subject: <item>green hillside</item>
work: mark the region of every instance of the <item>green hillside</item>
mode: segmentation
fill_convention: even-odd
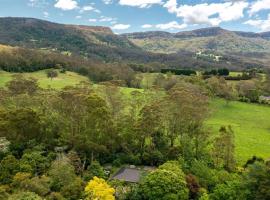
[[[82,81],[89,81],[88,78],[77,74],[78,73],[70,72],[62,73],[58,73],[58,77],[51,79],[47,77],[46,70],[44,70],[40,71],[31,73],[23,73],[23,76],[27,77],[31,77],[37,79],[40,86],[40,87],[44,88],[48,88],[61,89],[67,86],[74,85],[75,85],[81,82]],[[4,85],[13,78],[11,77],[17,73],[10,73],[2,71],[0,71],[0,87],[6,86]]]

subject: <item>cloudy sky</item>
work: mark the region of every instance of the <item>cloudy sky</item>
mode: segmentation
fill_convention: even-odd
[[[79,24],[101,26],[110,26],[115,33],[157,30],[175,32],[205,27],[218,26],[226,29],[233,30],[250,31],[257,32],[270,31],[270,0],[0,0],[0,16],[5,17],[9,16],[16,17],[31,17],[38,18],[60,23],[71,24]]]

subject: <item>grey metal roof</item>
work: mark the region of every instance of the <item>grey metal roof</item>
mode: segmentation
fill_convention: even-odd
[[[136,169],[126,168],[124,167],[120,169],[111,179],[122,180],[128,182],[134,183],[138,183],[140,180],[140,178],[143,172],[142,170]]]

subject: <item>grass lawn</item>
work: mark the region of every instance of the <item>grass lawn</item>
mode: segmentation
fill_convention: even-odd
[[[236,77],[240,75],[241,77],[242,73],[243,72],[230,72],[230,74],[228,75],[235,77]]]
[[[210,118],[207,122],[207,125],[213,129],[217,134],[219,129],[223,125],[231,125],[234,131],[235,135],[236,152],[237,160],[239,164],[243,164],[246,160],[250,158],[254,155],[259,156],[265,158],[270,158],[270,107],[261,105],[244,103],[238,102],[232,102],[228,105],[226,105],[225,101],[219,99],[211,102],[212,114]]]
[[[55,89],[61,89],[67,86],[71,85],[75,85],[81,82],[82,81],[89,81],[88,78],[77,74],[78,73],[70,72],[62,73],[58,73],[58,77],[51,79],[47,77],[46,70],[44,70],[40,71],[31,73],[24,73],[22,74],[26,77],[32,77],[37,79],[40,86],[40,87],[44,88],[48,88],[51,87]],[[6,83],[12,79],[12,75],[14,75],[14,73],[10,73],[2,71],[0,71],[0,87],[6,86],[5,85]]]

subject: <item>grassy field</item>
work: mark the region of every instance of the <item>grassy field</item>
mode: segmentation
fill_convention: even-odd
[[[211,117],[208,121],[207,124],[214,132],[218,133],[219,128],[223,125],[231,125],[233,129],[235,134],[236,154],[238,163],[242,164],[243,163],[254,155],[262,157],[266,159],[270,157],[270,107],[260,105],[243,103],[239,102],[232,102],[228,105],[222,100],[215,100],[211,102],[212,113]]]
[[[88,78],[77,74],[77,73],[70,72],[62,73],[58,73],[58,77],[51,80],[51,79],[47,77],[46,70],[44,70],[40,71],[31,73],[24,73],[22,74],[26,77],[32,77],[38,80],[40,87],[44,88],[48,88],[50,87],[56,89],[61,89],[67,86],[71,85],[75,85],[81,82],[82,81],[89,81]],[[0,87],[6,86],[5,85],[6,83],[11,80],[14,73],[10,73],[2,71],[0,71]]]

